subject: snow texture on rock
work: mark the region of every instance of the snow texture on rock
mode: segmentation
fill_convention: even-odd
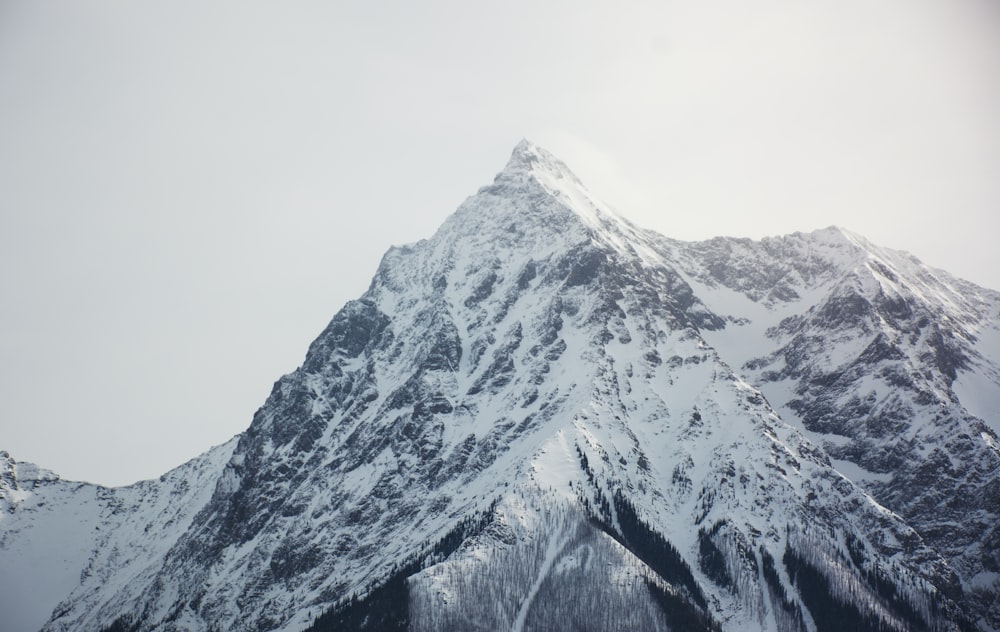
[[[1000,629],[1000,441],[1000,296],[838,228],[755,241],[723,238],[694,243],[672,240],[629,223],[593,197],[563,163],[524,140],[494,182],[464,202],[430,239],[387,251],[367,292],[344,307],[311,345],[302,366],[279,381],[244,433],[160,478],[116,490],[69,482],[0,454],[0,600],[12,629],[270,630],[359,629],[376,624],[403,629],[633,629],[822,630],[838,625],[862,629]]]

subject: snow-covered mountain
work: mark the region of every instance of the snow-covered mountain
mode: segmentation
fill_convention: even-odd
[[[837,228],[762,240],[675,241],[634,226],[597,201],[563,164],[538,147],[522,141],[497,179],[464,202],[432,238],[388,251],[365,295],[345,306],[312,344],[300,369],[280,379],[244,434],[155,480],[113,490],[67,481],[0,453],[0,615],[11,630],[299,630],[308,629],[517,630],[671,630],[1000,629],[1000,296]]]

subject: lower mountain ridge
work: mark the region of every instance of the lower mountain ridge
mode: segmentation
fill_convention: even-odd
[[[690,244],[638,228],[597,202],[567,167],[539,147],[523,141],[493,183],[465,201],[431,239],[388,250],[366,294],[344,306],[309,348],[302,366],[279,380],[245,432],[159,478],[116,489],[71,482],[0,452],[0,618],[9,630],[1000,630],[1000,296],[837,228],[756,241],[722,238]]]

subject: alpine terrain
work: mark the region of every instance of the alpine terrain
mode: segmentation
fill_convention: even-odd
[[[432,238],[388,250],[367,292],[342,308],[311,346],[300,368],[280,378],[244,433],[155,480],[115,489],[73,482],[0,452],[0,626],[5,630],[778,630],[1000,630],[1000,296],[837,227],[756,241],[726,238],[684,243],[635,226],[593,198],[567,167],[542,149],[523,141],[493,182],[465,201]]]

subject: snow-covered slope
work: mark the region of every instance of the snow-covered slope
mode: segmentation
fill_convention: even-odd
[[[997,296],[838,229],[755,242],[722,238],[700,243],[677,242],[634,226],[598,202],[560,161],[523,141],[494,182],[468,199],[432,238],[387,252],[366,294],[345,306],[311,346],[300,369],[280,379],[244,434],[159,480],[119,490],[36,486],[53,522],[72,510],[114,530],[114,537],[83,537],[62,564],[63,592],[44,629],[340,629],[698,629],[767,630],[996,628],[998,470],[996,416],[987,419],[998,392]],[[0,483],[11,507],[0,519],[0,555],[31,559],[49,537],[22,497],[25,485]],[[52,605],[38,604],[26,621]]]
[[[0,452],[0,620],[4,631],[39,630],[69,594],[89,586],[101,592],[98,600],[125,589],[150,569],[191,524],[191,519],[208,499],[214,481],[237,443],[234,439],[152,481],[143,481],[127,487],[111,489],[86,483],[64,481],[55,474],[29,463],[18,463],[5,452]]]
[[[968,597],[989,613],[993,627],[1000,625],[1000,609],[996,598],[1000,585],[1000,491],[996,436],[1000,426],[1000,374],[997,369],[1000,335],[1000,295],[929,268],[908,254],[880,248],[847,230],[834,228],[757,242],[718,239],[700,244],[673,244],[671,251],[699,296],[731,323],[721,332],[705,332],[712,344],[779,409],[782,418],[822,445],[838,467],[881,502],[905,518],[962,576]]]
[[[0,585],[0,606],[5,630],[36,630],[43,625],[58,602],[75,587],[94,547],[94,531],[99,529],[102,504],[100,494],[106,491],[96,487],[62,481],[54,474],[28,463],[17,463],[5,452],[0,452]]]

